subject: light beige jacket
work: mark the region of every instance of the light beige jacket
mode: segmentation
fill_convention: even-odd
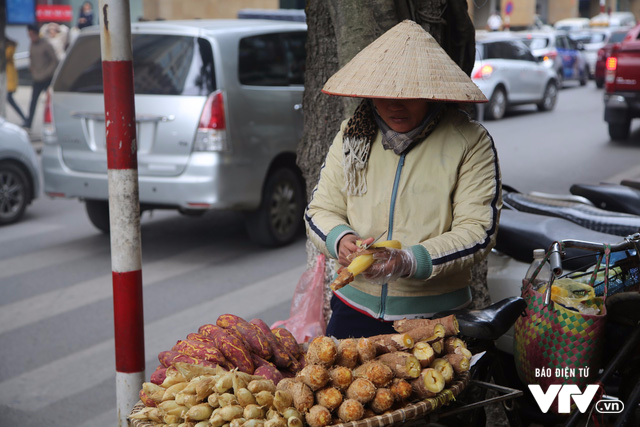
[[[380,131],[372,144],[366,172],[367,192],[361,196],[349,196],[341,189],[345,188],[343,165],[343,134],[347,121],[343,123],[331,146],[321,171],[321,175],[305,214],[307,233],[311,241],[326,255],[336,258],[339,239],[347,233],[354,232],[363,238],[377,236],[386,229],[389,233],[387,238],[398,240],[413,251],[418,263],[415,275],[382,286],[368,282],[360,276],[349,285],[336,292],[337,296],[350,306],[371,316],[391,320],[404,317],[417,317],[466,305],[470,300],[471,266],[486,256],[495,243],[501,206],[501,180],[497,153],[491,137],[485,128],[457,109],[448,107],[433,132],[402,156],[383,148]]]

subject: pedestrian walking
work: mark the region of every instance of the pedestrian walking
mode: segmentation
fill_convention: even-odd
[[[7,100],[8,102],[16,112],[24,124],[27,120],[27,119],[22,110],[13,97],[13,95],[16,91],[18,86],[18,75],[14,60],[14,56],[17,45],[17,42],[5,36],[5,47],[6,65],[7,87]]]
[[[65,25],[51,22],[42,27],[40,32],[41,38],[45,38],[53,47],[59,61],[62,61],[66,53],[66,50],[69,44],[69,28]]]
[[[77,26],[80,30],[85,27],[93,25],[93,8],[91,2],[85,1],[81,6],[77,22]]]
[[[30,50],[30,69],[32,77],[32,93],[29,111],[29,115],[23,127],[27,128],[31,128],[39,96],[42,92],[48,88],[51,82],[56,68],[58,64],[58,59],[54,49],[48,41],[40,37],[38,26],[29,25],[27,29],[29,37],[31,41]]]

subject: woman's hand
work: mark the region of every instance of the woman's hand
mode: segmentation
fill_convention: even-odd
[[[394,281],[401,277],[406,277],[410,276],[415,272],[416,266],[416,261],[415,257],[410,249],[399,249],[385,248],[373,254],[374,262],[363,274],[366,279],[375,283],[382,284]]]
[[[339,242],[338,247],[338,261],[341,265],[346,267],[350,264],[351,260],[349,256],[361,248],[356,243],[357,240],[360,240],[360,237],[353,233],[349,233],[342,237]],[[366,245],[372,243],[375,238],[371,237],[362,241],[362,245]]]

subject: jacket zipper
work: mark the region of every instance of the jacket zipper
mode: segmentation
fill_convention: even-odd
[[[390,206],[389,222],[388,227],[387,240],[392,240],[393,233],[394,213],[399,182],[405,159],[406,153],[402,153],[400,157],[396,171],[392,192]],[[386,302],[388,290],[388,284],[385,283],[382,287],[381,294],[381,309],[379,317],[383,319],[386,311]]]

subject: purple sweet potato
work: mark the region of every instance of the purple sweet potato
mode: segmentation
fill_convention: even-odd
[[[158,358],[163,367],[167,367],[171,366],[178,362],[182,362],[195,365],[200,365],[212,367],[216,367],[216,364],[203,359],[198,358],[186,355],[172,350],[167,351],[159,352]]]
[[[200,326],[197,333],[203,336],[212,340],[214,335],[216,335],[218,332],[223,331],[224,333],[224,329],[216,325],[212,324],[205,324],[201,326]]]
[[[265,359],[269,359],[272,353],[271,346],[261,329],[242,318],[232,314],[224,314],[219,316],[216,322],[216,325],[225,329],[226,330],[234,330],[240,335],[245,343],[247,348],[261,357]]]
[[[209,361],[225,368],[229,368],[229,365],[222,352],[213,345],[213,343],[206,343],[201,341],[185,340],[180,340],[173,346],[172,350],[190,356]]]
[[[161,365],[157,367],[155,371],[151,374],[150,381],[151,382],[158,385],[162,384],[165,379],[167,374],[166,373],[167,368]]]
[[[227,331],[222,328],[212,328],[208,327],[206,330],[207,334],[205,335],[213,340],[215,347],[219,349],[230,364],[238,368],[238,370],[252,374],[255,368],[251,357],[251,353],[245,346],[242,340],[234,335],[227,333]],[[200,329],[203,330],[202,326]]]
[[[188,334],[186,338],[187,340],[198,341],[206,343],[210,343],[213,344],[213,340],[210,338],[200,333],[193,332]]]
[[[281,343],[293,357],[298,358],[302,352],[299,344],[293,334],[285,328],[278,327],[271,330],[274,335],[278,338]]]
[[[282,374],[278,369],[273,366],[264,365],[259,367],[254,371],[254,375],[259,375],[268,379],[272,380],[276,385],[284,378]]]
[[[272,353],[271,361],[279,368],[284,369],[289,368],[295,362],[295,358],[285,347],[280,341],[278,337],[275,336],[263,320],[255,318],[249,322],[259,328],[263,333],[270,345]]]
[[[254,353],[251,353],[252,363],[253,361],[254,366],[256,369],[262,366],[270,366],[274,368],[277,368],[275,364],[270,361],[264,359]]]

